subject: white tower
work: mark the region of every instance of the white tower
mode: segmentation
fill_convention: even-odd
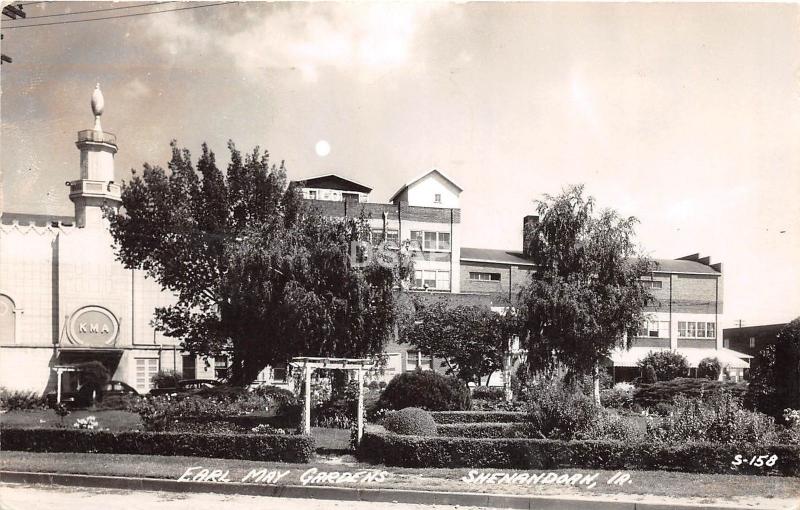
[[[100,119],[104,109],[104,99],[98,83],[92,97],[91,104],[95,120],[94,129],[79,131],[76,145],[80,151],[80,179],[66,183],[70,188],[69,198],[75,203],[75,215],[77,226],[81,228],[105,228],[103,217],[103,205],[117,209],[121,203],[121,187],[115,183],[114,168],[114,156],[117,152],[116,135],[102,131]]]

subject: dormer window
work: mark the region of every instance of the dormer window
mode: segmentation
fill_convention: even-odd
[[[439,204],[441,204],[441,194],[438,194],[438,193],[434,195],[434,203]]]

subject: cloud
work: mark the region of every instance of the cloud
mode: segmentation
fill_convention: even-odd
[[[132,100],[136,100],[141,99],[149,95],[151,91],[149,87],[138,77],[133,80],[127,84],[123,91],[126,99]]]
[[[298,69],[306,80],[315,81],[321,69],[330,68],[359,72],[382,71],[407,64],[412,57],[415,36],[419,26],[440,5],[405,3],[387,3],[365,4],[341,3],[264,4],[248,5],[244,23],[234,25],[201,23],[190,17],[164,16],[149,27],[150,33],[158,38],[161,47],[168,55],[177,56],[184,50],[206,50],[212,45],[232,58],[236,65],[246,73],[258,76],[266,69]]]

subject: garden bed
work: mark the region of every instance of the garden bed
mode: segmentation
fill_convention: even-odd
[[[364,435],[357,452],[359,459],[388,466],[454,468],[475,466],[512,469],[555,469],[559,468],[664,470],[705,473],[800,476],[800,445],[765,445],[747,444],[735,445],[708,443],[686,443],[671,445],[647,443],[630,443],[615,441],[568,441],[541,439],[485,439],[442,437],[421,437],[392,434],[373,426]],[[732,463],[738,454],[746,459],[763,455],[777,455],[777,461],[773,467],[756,467],[743,463],[735,467]]]
[[[313,437],[302,435],[244,434],[207,434],[172,432],[116,432],[101,430],[3,428],[2,433],[2,447],[5,452],[9,450],[37,452],[114,453],[171,456],[175,455],[290,462],[308,462],[314,454],[315,446]]]

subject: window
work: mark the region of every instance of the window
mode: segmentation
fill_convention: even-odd
[[[639,337],[662,338],[669,338],[669,321],[645,321],[639,331]]]
[[[450,233],[442,232],[412,231],[411,232],[410,240],[418,242],[423,250],[450,250],[451,246],[450,245],[451,242]]]
[[[730,340],[728,339],[724,339],[723,343],[723,347],[725,348],[729,348],[730,346]]]
[[[679,338],[716,338],[716,324],[712,322],[706,322],[678,321]]]
[[[441,204],[441,194],[435,194],[434,197],[434,203],[439,204]]]
[[[755,348],[756,344],[756,340],[755,337],[750,337],[749,340],[749,347],[751,348]]]
[[[662,287],[662,282],[657,280],[641,280],[642,286],[647,289],[661,289]]]
[[[420,351],[416,350],[407,350],[406,371],[413,371],[419,368],[422,370],[433,370],[433,361],[431,356],[424,354]]]
[[[395,230],[387,230],[386,233],[386,239],[385,239],[387,243],[392,243],[396,246],[399,246],[399,232]]]
[[[470,272],[469,275],[470,280],[477,281],[501,281],[501,273],[477,272]]]
[[[414,275],[413,287],[417,288],[421,288],[441,290],[450,290],[450,272],[445,270],[415,270]]]
[[[135,358],[136,368],[136,389],[141,393],[146,393],[153,387],[152,382],[152,377],[158,372],[159,358]]]
[[[195,357],[191,355],[182,355],[182,377],[185,379],[196,379],[196,364]]]
[[[315,190],[310,190],[309,193],[309,198],[313,200],[316,200],[317,198],[317,191]]]
[[[215,378],[218,379],[227,379],[229,366],[228,361],[228,357],[223,355],[224,356],[218,356],[214,358]]]

